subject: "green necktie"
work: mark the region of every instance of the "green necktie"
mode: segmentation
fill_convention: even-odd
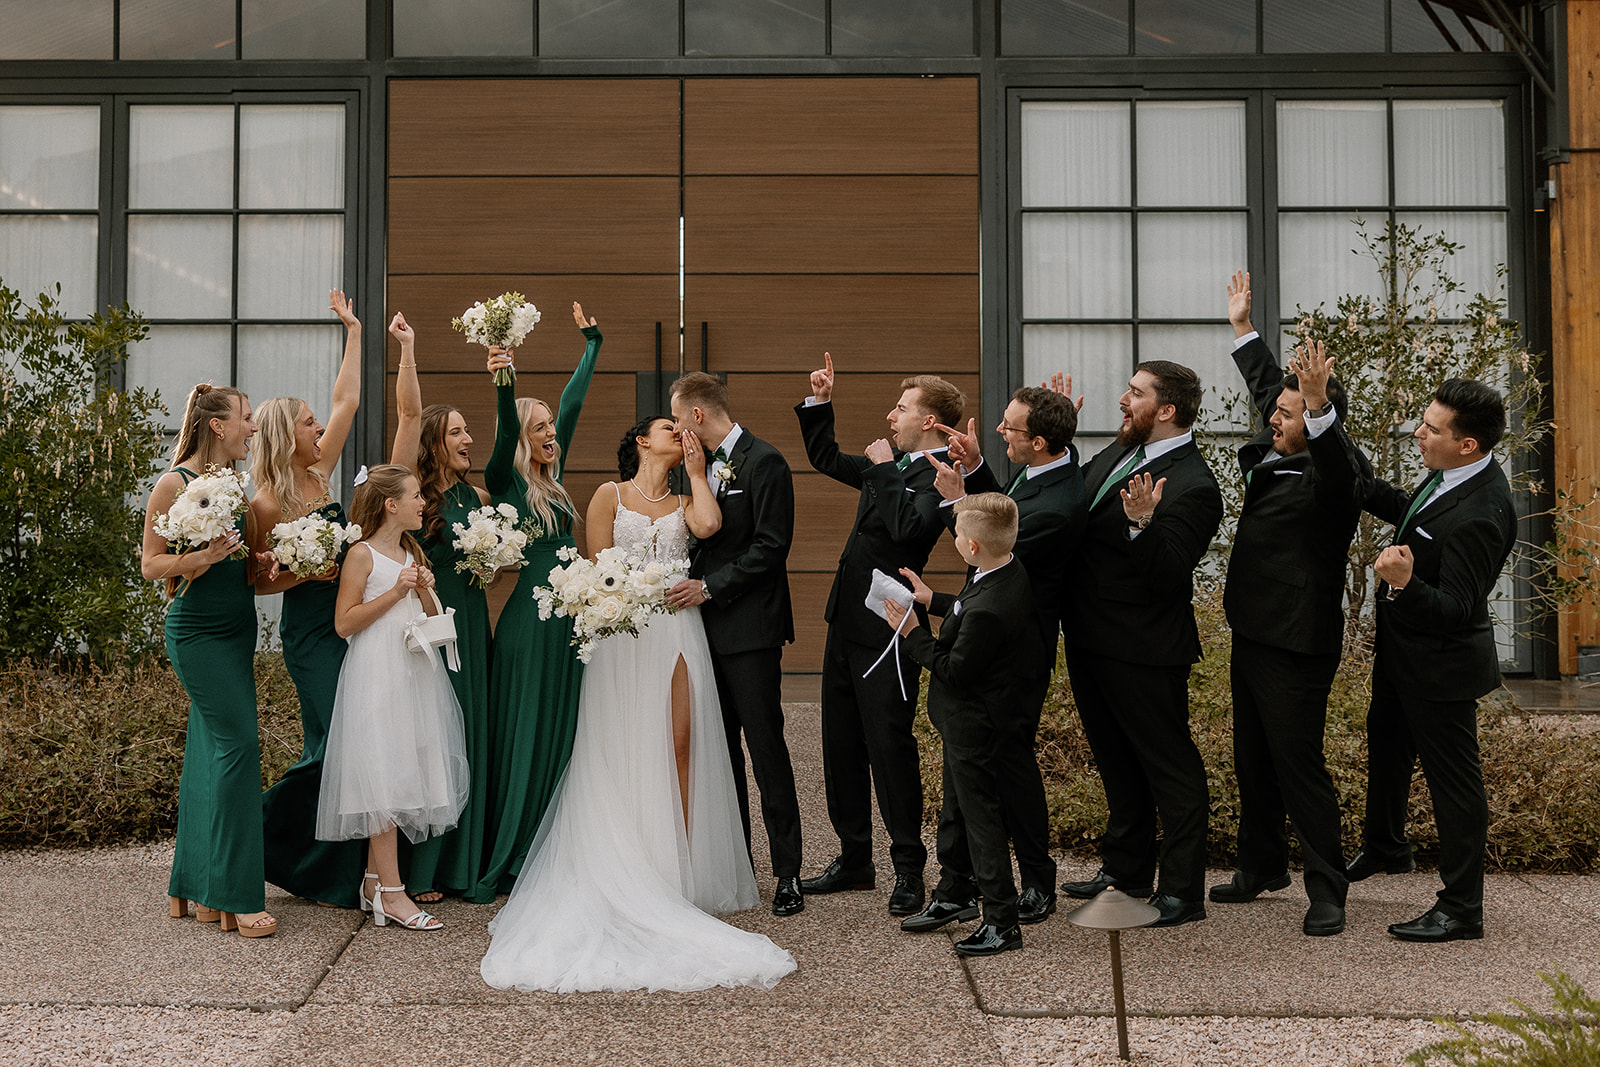
[[[1015,491],[1027,480],[1028,467],[1024,467],[1016,476],[1007,490],[1007,496],[1014,495]]]
[[[1100,487],[1091,503],[1091,510],[1100,502],[1113,486],[1125,483],[1130,473],[1145,461],[1145,450],[1142,444],[1135,451]]]
[[[1443,470],[1435,470],[1424,483],[1415,496],[1402,522],[1396,529],[1396,540],[1401,533],[1443,480]]]
[[[915,457],[911,453],[901,457],[896,463],[897,470],[903,471],[908,467]]]

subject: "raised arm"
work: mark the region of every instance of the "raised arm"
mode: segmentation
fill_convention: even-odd
[[[1233,358],[1250,391],[1252,405],[1258,414],[1260,427],[1268,427],[1282,389],[1283,373],[1265,342],[1258,334],[1252,340],[1234,349]],[[1235,271],[1228,286],[1228,315],[1237,339],[1256,333],[1251,321],[1251,305],[1250,274]]]
[[[796,407],[808,459],[817,471],[854,488],[862,488],[862,472],[873,464],[866,457],[845,455],[840,450],[836,442],[834,412],[831,400],[834,382],[834,368],[830,353],[825,352],[825,366],[810,374],[812,398]]]
[[[568,449],[597,364],[597,357],[603,341],[602,335],[594,318],[585,319],[581,303],[573,302],[573,316],[586,341],[585,351],[576,369],[562,392],[556,417],[557,444],[564,458]]]
[[[402,314],[397,312],[390,324],[389,331],[401,344],[401,352],[396,387],[397,423],[389,462],[415,470],[420,451],[423,402],[416,368],[415,335]]]
[[[491,455],[484,469],[485,484],[490,494],[501,494],[511,490],[515,455],[522,432],[516,403],[514,382],[495,385],[497,418],[495,439]],[[486,366],[491,376],[499,370],[513,366],[511,352],[491,345]]]
[[[346,343],[339,371],[334,384],[330,411],[320,443],[323,452],[316,467],[324,478],[329,478],[341,455],[359,405],[360,397],[360,371],[362,340],[362,325],[354,313],[352,301],[340,290],[330,290],[330,305],[346,328]]]
[[[684,466],[690,482],[691,496],[685,507],[686,521],[691,533],[697,538],[704,539],[717,533],[721,527],[721,511],[706,475],[705,452],[704,447],[693,431],[685,430],[680,433],[684,451]]]

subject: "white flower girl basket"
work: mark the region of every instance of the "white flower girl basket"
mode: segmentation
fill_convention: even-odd
[[[405,631],[406,646],[411,652],[427,656],[436,669],[439,662],[432,654],[432,649],[440,649],[451,671],[459,672],[460,664],[457,646],[457,632],[454,618],[455,608],[444,608],[435,591],[430,588],[426,592],[432,598],[437,614],[420,613],[407,624]]]

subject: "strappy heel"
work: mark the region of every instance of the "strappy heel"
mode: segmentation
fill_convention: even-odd
[[[381,882],[380,876],[368,870],[363,875],[358,892],[359,907],[362,912],[372,913],[374,909],[371,899],[366,896],[365,887],[367,881]]]
[[[246,925],[239,924],[237,912],[220,912],[221,930],[225,932],[237,932],[244,938],[261,938],[275,935],[278,921],[267,913],[261,913],[262,917],[257,919],[254,924]],[[263,919],[267,920],[264,924]]]
[[[384,892],[403,892],[406,888],[403,884],[395,886],[384,886],[379,884],[369,903],[373,914],[374,926],[382,927],[393,921],[404,929],[430,932],[444,929],[444,924],[428,912],[420,908],[409,918],[404,920],[386,914],[381,897]]]

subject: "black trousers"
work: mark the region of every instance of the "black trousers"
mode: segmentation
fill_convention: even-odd
[[[1241,803],[1237,866],[1244,873],[1266,880],[1287,871],[1289,843],[1284,820],[1290,820],[1304,856],[1306,892],[1310,899],[1344,905],[1348,886],[1341,843],[1341,818],[1337,793],[1325,764],[1324,740],[1327,700],[1340,659],[1339,654],[1313,655],[1267,646],[1234,633],[1231,666],[1234,728],[1233,746]]]
[[[784,721],[781,703],[782,647],[730,654],[713,654],[712,660],[747,847],[751,840],[751,822],[743,746],[748,745],[769,844],[773,874],[778,878],[798,877],[801,863],[800,815],[793,768],[783,732]]]
[[[940,824],[941,862],[943,853],[946,814],[954,815],[952,829],[959,831],[959,858],[965,861],[965,875],[958,876],[946,864],[935,899],[956,900],[961,880],[973,881],[983,898],[983,921],[1003,928],[1017,924],[1017,889],[1013,879],[1006,819],[1003,809],[1002,782],[1005,776],[997,737],[996,743],[980,748],[965,748],[945,741],[943,761],[944,806]]]
[[[1467,922],[1481,923],[1488,808],[1479,755],[1476,700],[1435,701],[1402,694],[1387,674],[1388,665],[1381,662],[1375,667],[1367,727],[1369,765],[1364,844],[1374,855],[1388,860],[1409,857],[1412,846],[1404,831],[1412,777],[1419,756],[1429,790],[1440,839],[1440,873],[1443,884],[1437,906],[1447,914]]]
[[[1109,815],[1101,850],[1103,869],[1124,884],[1150,883],[1157,868],[1157,822],[1160,826],[1160,877],[1155,891],[1187,901],[1203,900],[1209,799],[1205,767],[1188,728],[1188,666],[1155,666],[1113,659],[1067,645],[1067,663],[1077,705],[1107,796]]]
[[[928,853],[921,837],[922,792],[918,752],[912,729],[921,668],[902,648],[899,655],[908,696],[901,695],[893,656],[887,658],[869,675],[863,676],[884,649],[858,645],[840,637],[830,628],[826,641],[822,680],[822,720],[825,792],[830,820],[840,840],[840,855],[847,868],[872,866],[871,797],[875,790],[878,808],[890,838],[890,855],[896,873],[923,876]],[[892,633],[885,624],[884,641],[886,645]]]

